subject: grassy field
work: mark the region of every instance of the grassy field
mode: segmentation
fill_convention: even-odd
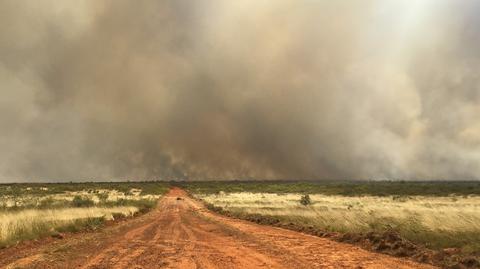
[[[469,251],[480,250],[480,197],[395,197],[377,197],[371,196],[357,197],[310,195],[311,204],[307,206],[300,204],[301,194],[246,193],[231,193],[227,194],[221,194],[197,195],[208,203],[221,208],[235,215],[252,215],[256,214],[275,217],[298,224],[317,227],[323,230],[333,232],[350,232],[363,233],[371,231],[384,231],[392,229],[398,231],[403,237],[415,242],[419,242],[436,249],[454,247],[464,248]]]
[[[200,182],[184,186],[195,196],[205,201],[210,208],[225,214],[262,223],[278,225],[302,230],[317,231],[347,235],[354,239],[373,234],[381,235],[394,233],[402,239],[427,249],[448,253],[455,258],[480,255],[480,182],[428,182],[418,183],[396,182],[302,182],[298,183],[278,182],[256,182],[252,183],[240,182]],[[376,245],[375,249],[391,247],[388,253],[406,256],[408,251],[398,246],[397,242],[392,242],[391,246]],[[300,201],[308,194],[306,205],[302,205]]]
[[[262,223],[315,232],[315,234],[339,234],[353,242],[360,240],[358,235],[376,243],[375,249],[385,248],[377,235],[394,233],[407,242],[434,251],[442,251],[451,256],[465,257],[470,255],[480,258],[480,182],[367,182],[329,181],[317,182],[257,181],[211,181],[207,182],[176,182],[106,183],[18,184],[0,185],[0,246],[7,246],[26,239],[32,239],[64,232],[98,227],[107,219],[128,216],[147,211],[156,205],[156,201],[172,186],[182,187],[195,196],[205,201],[210,208],[225,214]],[[416,248],[398,246],[398,239],[390,244],[392,254],[407,256],[405,249],[415,253]]]
[[[156,206],[157,201],[168,189],[168,183],[145,182],[141,183],[92,183],[70,184],[18,184],[0,185],[0,247],[8,246],[24,240],[39,238],[64,232],[72,232],[101,226],[105,220],[110,220],[120,217],[129,217],[139,212],[143,213]]]

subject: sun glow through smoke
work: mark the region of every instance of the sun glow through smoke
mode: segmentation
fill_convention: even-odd
[[[478,116],[480,112],[480,54],[480,23],[475,12],[480,6],[476,1],[423,0],[419,1],[382,0],[352,1],[213,1],[144,1],[135,4],[126,0],[62,2],[48,0],[32,3],[5,0],[0,3],[0,85],[3,90],[0,102],[0,148],[0,178],[58,180],[126,178],[265,179],[478,179],[480,174],[480,149]]]

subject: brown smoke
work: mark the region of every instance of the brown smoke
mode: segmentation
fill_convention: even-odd
[[[480,178],[480,25],[478,1],[425,0],[416,2],[395,0],[341,1],[281,0],[271,1],[115,0],[57,1],[51,0],[29,1],[5,0],[0,2],[0,149],[0,180],[76,180],[177,178],[200,179],[443,179],[460,180]]]

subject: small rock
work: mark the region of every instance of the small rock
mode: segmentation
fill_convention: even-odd
[[[442,250],[444,251],[443,252],[448,255],[452,255],[456,254],[460,252],[460,249],[454,248],[446,248]]]

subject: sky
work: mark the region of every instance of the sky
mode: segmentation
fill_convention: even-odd
[[[371,0],[357,1],[305,0],[248,0],[240,1],[150,0],[138,1],[116,0],[44,0],[32,1],[2,0],[0,6],[0,182],[171,179],[201,180],[210,179],[304,179],[413,180],[480,180],[480,2],[473,0]]]

